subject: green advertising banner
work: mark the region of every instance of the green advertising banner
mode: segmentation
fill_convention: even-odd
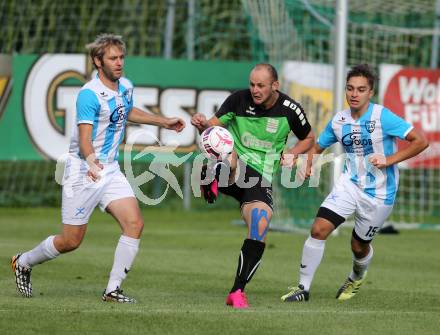
[[[70,139],[75,122],[75,107],[76,97],[82,85],[94,75],[94,70],[87,56],[82,54],[46,54],[41,56],[33,55],[18,55],[12,57],[12,78],[0,78],[0,83],[7,82],[12,89],[10,94],[1,86],[0,137],[3,145],[0,149],[0,160],[55,160],[68,151]],[[138,57],[126,57],[125,76],[134,83],[134,105],[148,112],[183,118],[188,125],[183,132],[179,134],[150,125],[127,125],[125,141],[121,146],[121,151],[126,141],[138,128],[143,128],[147,135],[137,136],[131,144],[138,150],[145,148],[165,147],[178,144],[177,152],[190,152],[196,150],[197,132],[190,124],[191,115],[197,112],[206,114],[208,118],[216,111],[227,96],[234,90],[247,87],[249,72],[254,64],[245,62],[220,62],[150,59]]]

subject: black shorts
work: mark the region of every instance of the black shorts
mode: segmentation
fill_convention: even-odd
[[[237,183],[232,184],[226,187],[219,187],[219,191],[224,194],[233,197],[240,203],[240,207],[247,203],[259,201],[266,203],[273,211],[272,186],[260,173],[247,165],[243,164],[240,166],[245,168],[244,183],[242,176],[240,176],[241,183],[237,181],[241,186],[245,183],[249,183],[249,178],[258,178],[258,182],[253,186],[247,188],[238,186]],[[240,169],[240,174],[242,174],[243,168]],[[264,186],[261,185],[264,179]]]

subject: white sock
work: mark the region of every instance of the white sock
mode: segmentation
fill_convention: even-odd
[[[370,250],[367,256],[363,257],[365,258],[357,259],[353,254],[353,267],[351,272],[349,276],[352,280],[358,280],[362,278],[367,270],[373,256],[373,248],[371,244],[370,245]]]
[[[122,235],[119,240],[118,244],[115,251],[114,260],[113,266],[111,271],[109,281],[106,289],[106,293],[113,291],[117,288],[121,286],[122,281],[125,279],[127,274],[130,269],[138,251],[139,247],[140,239],[133,238]]]
[[[304,290],[309,291],[315,273],[322,259],[324,252],[325,244],[325,240],[314,239],[310,235],[304,244],[301,262],[300,271],[299,284],[304,285]]]
[[[37,264],[40,264],[44,262],[52,259],[60,255],[60,253],[55,247],[53,241],[55,237],[53,234],[46,239],[41,242],[41,243],[31,250],[22,254],[18,260],[18,264],[25,267],[30,268]]]

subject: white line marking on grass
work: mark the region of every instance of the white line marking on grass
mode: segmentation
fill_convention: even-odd
[[[336,314],[340,315],[341,310],[337,309],[325,310],[303,310],[281,309],[283,310],[264,309],[260,308],[256,309],[250,308],[251,309],[237,311],[231,308],[222,310],[193,310],[171,309],[100,309],[80,310],[64,308],[54,309],[49,309],[45,308],[43,312],[43,310],[34,311],[40,313],[57,312],[55,313],[65,312],[72,313],[70,312],[93,314],[111,313],[111,314],[123,312],[123,313],[140,314],[171,314],[169,313],[178,314],[220,314],[218,313],[228,314],[236,312],[238,313],[255,314],[287,314],[291,315],[292,311],[296,314],[321,314],[323,313]],[[353,311],[343,311],[344,314],[349,314],[356,315],[360,314],[364,315],[369,314],[380,314],[382,315],[387,314],[394,315],[398,314],[405,315],[415,315],[434,314],[438,315],[438,311],[385,311],[355,310]],[[5,312],[14,312],[14,309],[0,309],[0,313]],[[32,310],[28,310],[28,312],[35,312]]]

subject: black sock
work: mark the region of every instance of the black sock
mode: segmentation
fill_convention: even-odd
[[[255,240],[245,239],[242,247],[240,256],[238,260],[238,265],[234,284],[231,290],[233,292],[239,289],[243,291],[247,283],[251,280],[257,269],[260,263],[265,247],[265,243]]]

